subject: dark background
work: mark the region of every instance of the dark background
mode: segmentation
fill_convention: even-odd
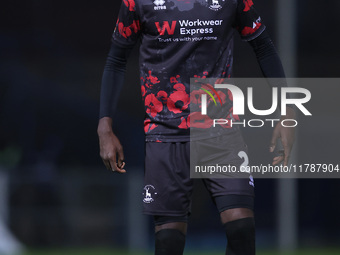
[[[6,1],[1,4],[0,16],[0,167],[8,175],[9,187],[7,222],[14,234],[25,244],[31,246],[80,245],[110,245],[126,247],[128,242],[125,224],[128,220],[127,190],[129,179],[132,175],[140,176],[143,170],[143,107],[140,98],[137,58],[137,50],[130,59],[126,82],[120,101],[119,111],[115,119],[115,131],[120,138],[125,150],[128,174],[124,176],[114,175],[106,171],[100,159],[96,131],[98,119],[100,86],[101,76],[121,1],[36,1]],[[338,13],[340,2],[335,0],[314,1],[300,0],[296,2],[298,7],[297,38],[297,77],[339,77],[340,51],[338,46],[340,21]],[[334,245],[340,236],[339,227],[339,180],[298,179],[298,208],[299,246],[311,246]],[[306,120],[303,124],[314,126],[299,133],[299,162],[311,163],[311,159],[322,159],[326,162],[313,163],[339,163],[338,135],[339,104],[335,96],[339,94],[340,88],[325,92],[321,88],[314,90],[321,95],[313,95],[313,102],[311,106],[316,114],[313,120]],[[205,191],[199,185],[195,195],[191,220],[189,246],[203,246],[198,240],[206,235],[206,245],[212,246],[224,238],[216,212]],[[261,246],[276,246],[276,190],[277,180],[256,180],[256,212],[258,241]],[[234,73],[236,77],[260,77],[261,73],[251,48],[236,38]],[[277,45],[275,1],[256,0],[255,4],[264,21],[273,40]],[[271,138],[247,129],[245,135],[253,162],[257,162]],[[323,105],[327,104],[333,106],[331,116],[325,117]]]

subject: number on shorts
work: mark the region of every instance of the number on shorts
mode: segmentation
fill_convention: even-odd
[[[248,166],[249,162],[249,159],[247,153],[243,151],[240,151],[238,154],[238,156],[242,159],[244,159],[244,162],[240,165],[243,166]]]

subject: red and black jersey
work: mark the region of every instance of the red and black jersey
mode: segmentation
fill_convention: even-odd
[[[260,35],[265,28],[259,16],[255,11],[252,0],[123,0],[113,37],[114,41],[120,45],[126,47],[134,45],[137,41],[141,39],[140,54],[140,74],[142,95],[145,105],[146,116],[144,126],[147,141],[188,141],[190,124],[189,118],[190,112],[190,78],[227,77],[231,76],[233,60],[233,39],[235,29],[239,32],[243,40],[251,40]]]

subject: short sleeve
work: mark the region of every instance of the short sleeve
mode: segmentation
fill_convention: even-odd
[[[238,2],[236,17],[235,22],[235,26],[239,33],[240,33],[241,37],[242,40],[249,41],[254,39],[258,36],[265,30],[265,26],[262,21],[261,18],[255,10],[253,0],[237,0]]]
[[[122,0],[122,2],[117,21],[115,29],[113,33],[113,41],[116,42],[122,46],[133,46],[137,42],[141,32],[140,19],[138,14],[136,5],[135,0]]]

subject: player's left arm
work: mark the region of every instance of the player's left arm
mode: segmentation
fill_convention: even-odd
[[[287,87],[284,70],[280,59],[271,39],[265,29],[259,36],[249,42],[253,49],[264,77],[269,78],[282,78],[280,79],[274,79],[269,82],[271,86],[280,88],[281,87]],[[270,152],[274,152],[276,145],[278,139],[280,138],[284,151],[284,155],[279,155],[273,158],[273,165],[279,164],[283,161],[284,165],[287,165],[290,156],[294,141],[295,137],[295,127],[285,127],[281,125],[281,121],[285,119],[295,119],[296,116],[294,108],[287,107],[286,111],[286,115],[281,116],[280,122],[275,126],[271,140],[270,147]]]
[[[287,86],[284,72],[281,61],[275,48],[266,30],[266,28],[260,16],[255,9],[253,0],[237,0],[237,7],[234,27],[238,30],[242,40],[249,42],[255,52],[258,62],[263,74],[267,78],[281,78],[279,79],[268,79],[269,84],[273,87],[278,87],[278,88]],[[274,157],[273,162],[274,165],[278,164],[283,161],[286,166],[288,161],[294,141],[295,131],[293,127],[283,127],[280,121],[275,127],[273,133],[270,146],[271,153],[275,150],[277,139],[280,138],[284,149],[284,155],[280,156]],[[295,119],[295,111],[291,108],[287,107],[286,115],[281,117],[281,121],[285,119]]]

